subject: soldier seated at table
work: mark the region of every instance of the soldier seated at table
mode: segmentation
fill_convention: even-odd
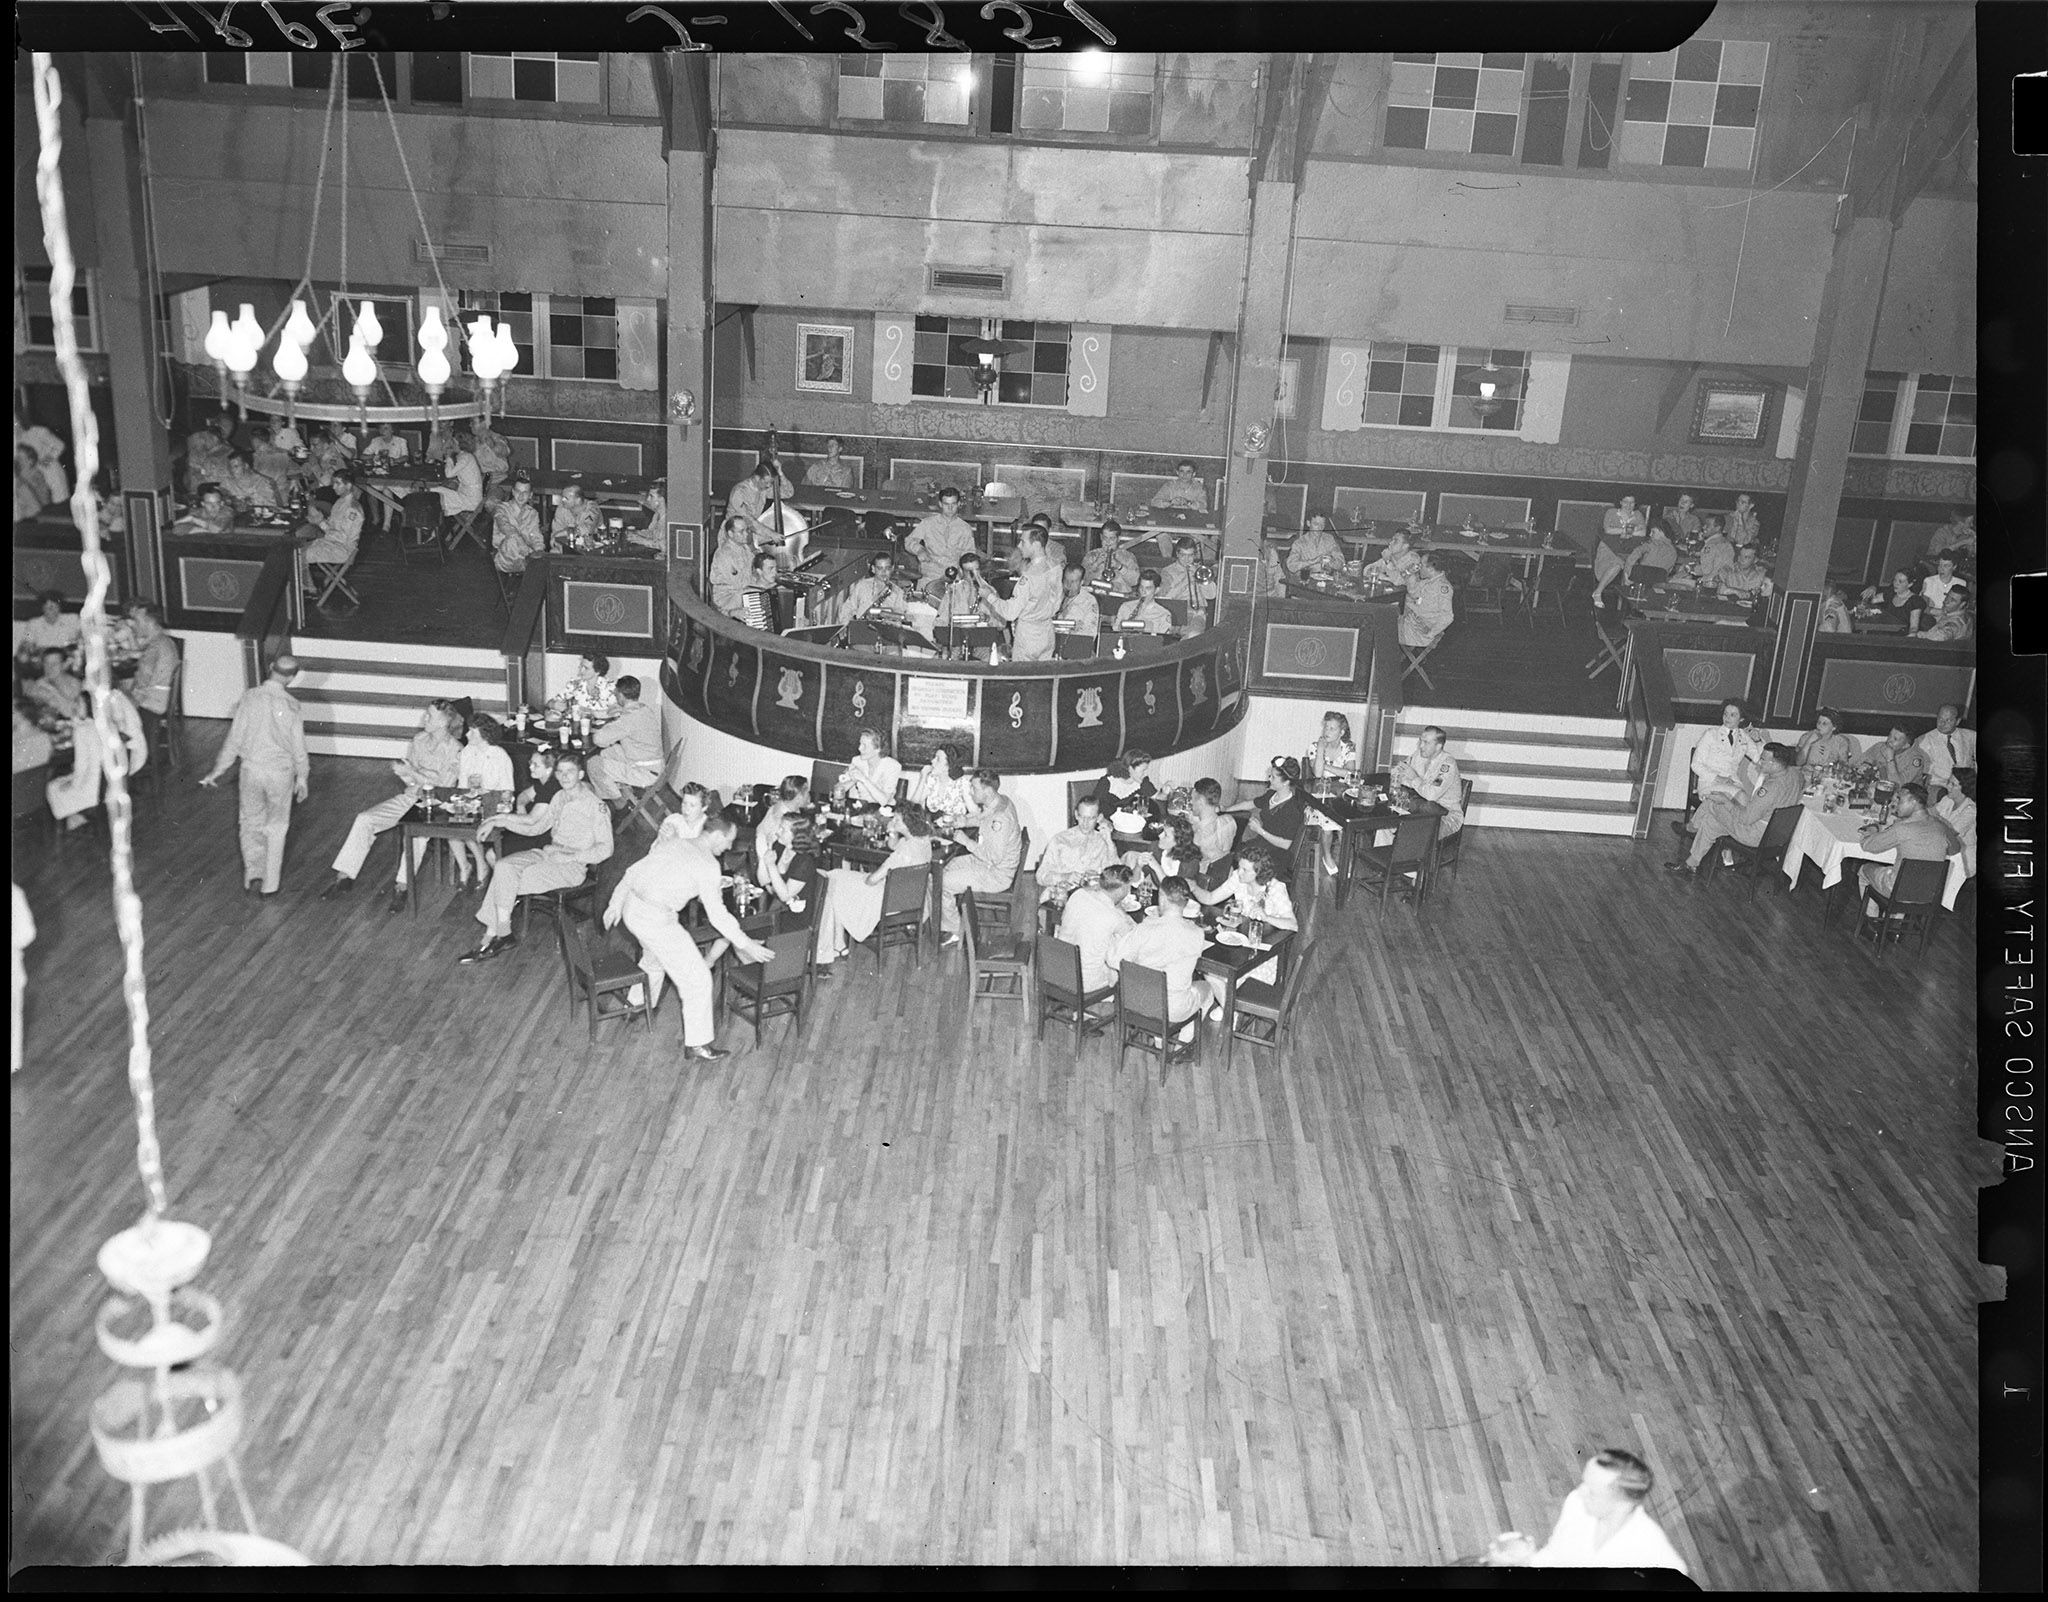
[[[589,783],[599,797],[607,802],[629,801],[626,790],[645,790],[661,778],[663,754],[659,712],[651,702],[643,700],[640,679],[631,675],[622,675],[614,686],[620,705],[619,716],[592,732],[592,743],[597,749],[588,766]]]
[[[1192,896],[1186,881],[1171,877],[1160,886],[1157,901],[1144,920],[1115,935],[1107,959],[1120,970],[1126,962],[1165,973],[1167,984],[1168,1019],[1172,1025],[1186,1025],[1176,1031],[1179,1040],[1192,1042],[1197,1015],[1205,1011],[1220,1016],[1221,988],[1206,977],[1196,975],[1196,969],[1209,943],[1199,924],[1187,915]]]
[[[1891,895],[1900,863],[1911,860],[1940,861],[1961,850],[1962,841],[1952,827],[1930,808],[1926,786],[1915,781],[1897,791],[1894,822],[1882,828],[1870,823],[1862,827],[1859,850],[1870,855],[1896,850],[1897,863],[1870,863],[1859,868],[1858,883],[1865,894]],[[1876,916],[1876,904],[1865,900],[1865,915]]]
[[[1083,794],[1075,803],[1073,825],[1053,835],[1039,861],[1036,872],[1040,903],[1061,904],[1081,884],[1117,860],[1113,837],[1103,818],[1101,802],[1095,793]]]
[[[1364,569],[1362,576],[1364,582],[1397,588],[1404,587],[1412,581],[1421,568],[1423,554],[1415,547],[1411,533],[1404,529],[1394,532],[1381,556]]]
[[[234,526],[235,514],[221,485],[210,481],[199,485],[194,505],[177,521],[177,526],[186,532],[221,534],[231,531]]]
[[[1854,765],[1855,772],[1872,774],[1877,781],[1900,787],[1924,780],[1927,774],[1927,757],[1915,744],[1904,725],[1896,723],[1890,727],[1885,740],[1873,746]]]
[[[1705,857],[1726,838],[1753,847],[1759,844],[1775,810],[1799,804],[1801,785],[1794,749],[1773,741],[1763,746],[1758,763],[1760,778],[1756,791],[1739,799],[1717,794],[1704,800],[1693,817],[1693,840],[1686,858],[1666,862],[1668,870],[1685,875],[1696,874]],[[1732,856],[1724,850],[1723,862],[1732,862]]]

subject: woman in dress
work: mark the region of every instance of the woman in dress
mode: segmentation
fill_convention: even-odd
[[[880,734],[874,729],[864,729],[859,736],[859,751],[835,786],[835,798],[875,805],[894,805],[902,775],[901,763],[884,753]]]
[[[1320,736],[1311,749],[1305,780],[1346,782],[1358,774],[1359,756],[1353,741],[1348,717],[1336,711],[1325,712]],[[1314,820],[1321,834],[1321,861],[1326,873],[1333,875],[1338,872],[1337,847],[1342,835],[1341,827],[1325,815],[1317,814]]]
[[[1841,732],[1839,715],[1829,707],[1817,710],[1815,727],[1800,738],[1796,748],[1796,765],[1801,768],[1820,767],[1853,761],[1857,753],[1857,743],[1849,736]]]
[[[1889,590],[1879,586],[1868,587],[1861,594],[1861,611],[1874,621],[1901,626],[1909,630],[1917,628],[1919,615],[1925,607],[1925,600],[1912,574],[1905,570],[1898,570],[1892,575]]]
[[[1125,811],[1148,812],[1158,790],[1148,775],[1152,760],[1148,752],[1134,748],[1127,750],[1111,761],[1104,776],[1098,781],[1094,791],[1104,817],[1113,819],[1117,813]]]
[[[1245,918],[1259,920],[1283,930],[1296,930],[1300,926],[1287,884],[1279,875],[1279,861],[1269,848],[1255,841],[1239,852],[1234,872],[1212,891],[1190,880],[1190,890],[1197,900],[1208,905],[1230,902]]]
[[[1134,880],[1148,880],[1154,890],[1167,879],[1177,877],[1187,878],[1192,886],[1202,881],[1200,849],[1191,819],[1183,816],[1169,816],[1163,829],[1157,854],[1135,849],[1124,853],[1120,860],[1131,870]]]
[[[1627,556],[1632,554],[1634,544],[1647,536],[1647,521],[1632,495],[1623,495],[1617,507],[1609,507],[1604,513],[1602,530],[1594,552],[1593,566],[1596,582],[1591,601],[1595,609],[1605,609],[1604,593],[1610,584],[1625,573]]]
[[[888,875],[893,868],[930,864],[932,857],[931,825],[923,808],[913,803],[902,806],[891,819],[887,831],[891,849],[885,861],[871,873],[844,867],[830,869],[820,876],[822,885],[816,948],[820,954],[819,977],[829,977],[829,965],[845,955],[851,941],[868,938],[879,923]]]
[[[610,663],[607,657],[596,652],[579,658],[578,667],[565,692],[571,700],[586,700],[598,707],[616,702],[616,692],[608,676]]]
[[[25,662],[39,662],[43,651],[54,648],[69,655],[78,648],[82,633],[80,615],[64,611],[62,593],[52,588],[38,593],[39,614],[28,621],[15,654]]]
[[[811,853],[798,847],[796,822],[809,805],[809,780],[801,775],[790,775],[782,781],[755,831],[756,882],[780,901],[790,912],[800,914],[806,910],[808,890],[817,873]]]
[[[933,818],[961,815],[972,809],[965,772],[966,759],[957,742],[946,741],[937,745],[930,760],[911,781],[908,799],[922,807]]]
[[[1958,767],[1953,769],[1945,791],[1934,807],[1935,814],[1949,826],[1959,841],[1966,877],[1975,877],[1977,865],[1977,824],[1978,808],[1975,800],[1976,772],[1973,768]]]
[[[1306,808],[1300,794],[1301,772],[1300,763],[1292,757],[1275,758],[1269,769],[1270,787],[1250,804],[1251,815],[1245,823],[1245,845],[1259,839],[1280,856],[1281,876],[1291,882],[1294,871],[1294,848],[1306,825]]]
[[[502,724],[488,713],[473,714],[458,763],[457,786],[473,793],[510,795],[515,787],[511,755],[498,743],[502,736]],[[452,841],[459,888],[468,888],[472,883],[481,884],[488,878],[490,867],[485,846],[473,840]]]

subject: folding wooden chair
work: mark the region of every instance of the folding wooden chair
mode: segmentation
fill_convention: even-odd
[[[1399,643],[1406,662],[1401,673],[1404,681],[1411,673],[1420,677],[1425,685],[1433,691],[1434,686],[1422,663],[1442,644],[1443,635],[1436,640],[1423,646],[1412,646],[1403,641]]]
[[[324,612],[335,608],[335,596],[345,597],[346,605],[351,610],[361,607],[360,598],[347,581],[347,575],[353,565],[353,559],[347,562],[333,563],[308,560],[307,567],[316,585],[315,608]]]
[[[445,549],[451,552],[465,541],[473,542],[488,558],[492,554],[488,538],[488,532],[493,514],[488,502],[470,512],[454,514],[447,519],[448,536]]]
[[[1619,680],[1625,679],[1625,657],[1628,641],[1627,629],[1617,623],[1612,627],[1602,618],[1596,617],[1593,622],[1600,641],[1600,650],[1585,665],[1586,678],[1590,681],[1596,680],[1607,671],[1616,671]],[[1622,697],[1618,688],[1617,705]]]

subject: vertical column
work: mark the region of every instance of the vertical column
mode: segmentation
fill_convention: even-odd
[[[709,134],[710,120],[708,56],[671,51],[663,58],[670,91],[668,152],[669,266],[666,312],[667,365],[661,407],[666,423],[667,502],[671,520],[707,526],[694,561],[671,569],[671,588],[686,577],[693,587],[701,584],[714,534],[706,522],[710,482],[711,377],[710,344],[712,155]],[[674,409],[681,391],[694,398],[695,417],[684,424]]]
[[[1855,217],[1837,237],[1808,376],[1800,446],[1794,465],[1774,580],[1780,591],[1824,591],[1852,437],[1875,332],[1894,229],[1887,217]]]
[[[154,599],[162,598],[163,583],[159,511],[167,507],[171,478],[168,430],[157,410],[157,397],[164,380],[147,260],[140,158],[126,107],[111,115],[87,115],[84,126],[99,246],[98,280],[101,335],[108,359],[115,438],[101,449],[118,463],[120,485],[128,516],[123,557],[135,593]]]

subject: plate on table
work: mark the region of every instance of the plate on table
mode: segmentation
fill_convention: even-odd
[[[1219,945],[1251,948],[1255,944],[1248,936],[1237,930],[1229,929],[1218,929],[1214,938]]]

